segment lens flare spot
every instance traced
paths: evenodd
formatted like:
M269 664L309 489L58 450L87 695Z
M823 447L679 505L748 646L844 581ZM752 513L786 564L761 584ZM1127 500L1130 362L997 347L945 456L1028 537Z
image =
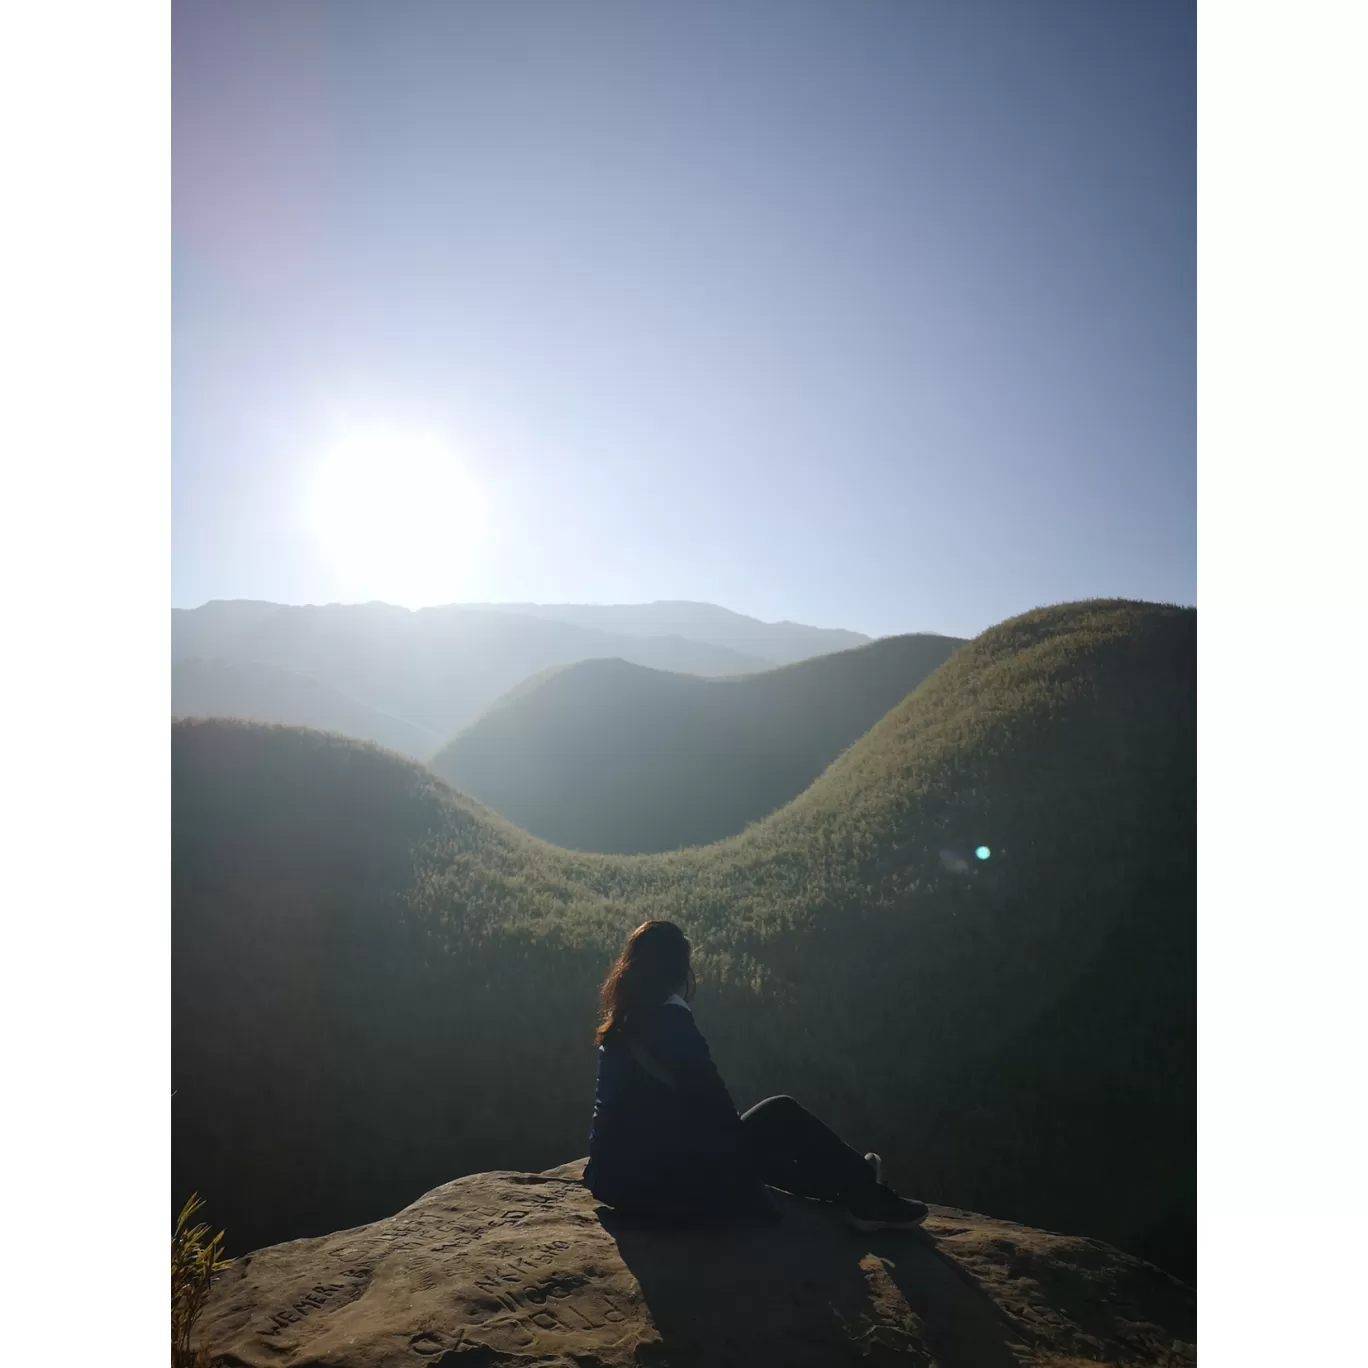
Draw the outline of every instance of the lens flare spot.
M992 851L986 846L981 845L976 848L975 853L976 858L981 861L985 861L989 859Z

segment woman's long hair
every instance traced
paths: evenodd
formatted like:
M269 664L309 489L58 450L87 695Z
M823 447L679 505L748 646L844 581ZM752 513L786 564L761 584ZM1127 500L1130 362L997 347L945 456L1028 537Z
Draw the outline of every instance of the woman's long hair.
M631 1034L644 1011L664 1003L671 994L681 989L686 1000L692 999L696 984L690 962L692 946L678 926L670 922L654 920L643 923L630 934L622 951L607 974L600 992L602 1016L595 1038L599 1046L621 1034Z

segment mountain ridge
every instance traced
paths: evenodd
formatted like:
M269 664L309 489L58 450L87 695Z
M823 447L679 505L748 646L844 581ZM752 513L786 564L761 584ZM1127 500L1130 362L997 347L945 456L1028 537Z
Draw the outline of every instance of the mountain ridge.
M675 635L627 636L534 615L446 608L412 610L381 603L294 606L246 600L211 602L194 610L172 609L172 662L193 658L275 667L305 678L444 739L453 735L490 703L526 677L548 667L594 657L619 656L650 667L707 675L741 675L772 667L772 661L713 642ZM227 697L229 713L252 710ZM307 719L282 715L261 720L299 722Z
M777 666L836 650L846 649L871 641L868 635L840 628L824 628L785 620L769 622L708 602L685 600L657 600L642 604L553 604L453 605L485 611L518 612L634 636L678 632L691 639L710 642L768 659Z

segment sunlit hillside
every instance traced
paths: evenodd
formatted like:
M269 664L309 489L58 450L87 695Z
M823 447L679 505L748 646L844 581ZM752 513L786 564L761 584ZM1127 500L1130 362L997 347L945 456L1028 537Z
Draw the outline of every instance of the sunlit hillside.
M636 857L573 854L533 839L415 765L373 748L311 731L194 721L173 726L173 1200L194 1189L210 1195L236 1249L373 1219L460 1172L544 1167L583 1153L592 1083L594 987L626 929L650 915L679 920L700 946L698 1017L740 1105L786 1090L828 1117L856 1143L880 1149L900 1186L930 1200L1111 1240L1191 1277L1195 1211L1195 611L1111 600L1045 609L1008 621L962 647L792 803L733 839L703 849Z
M619 660L586 661L544 674L521 686L441 749L429 763L437 774L534 835L570 849L636 854L704 844L735 834L798 795L834 760L962 644L958 638L918 635L893 637L774 670L731 680L714 680L650 670Z

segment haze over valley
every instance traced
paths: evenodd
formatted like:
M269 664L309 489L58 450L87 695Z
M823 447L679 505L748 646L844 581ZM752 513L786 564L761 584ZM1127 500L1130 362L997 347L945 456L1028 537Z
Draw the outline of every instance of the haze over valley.
M760 622L708 604L662 604L622 606L454 605L413 611L385 603L298 606L249 601L224 601L172 612L173 716L225 715L335 729L425 759L490 704L540 670L590 659L617 658L651 669L713 677L737 677L868 641L856 632Z

